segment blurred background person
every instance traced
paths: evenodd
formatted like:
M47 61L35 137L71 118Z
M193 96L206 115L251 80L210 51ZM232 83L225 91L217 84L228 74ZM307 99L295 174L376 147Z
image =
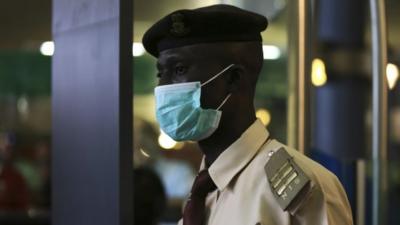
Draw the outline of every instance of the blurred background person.
M29 205L29 195L28 188L24 179L24 178L16 168L14 159L15 153L14 149L15 141L12 140L12 135L8 134L2 134L0 137L0 210L7 211L24 211L28 209Z
M167 199L165 191L161 181L158 175L151 169L147 167L140 167L133 170L134 178L134 225L155 225L159 224L162 216L166 209Z

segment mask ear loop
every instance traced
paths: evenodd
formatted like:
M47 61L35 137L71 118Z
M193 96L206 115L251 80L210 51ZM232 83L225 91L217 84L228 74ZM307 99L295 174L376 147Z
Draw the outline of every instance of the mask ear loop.
M231 96L231 94L230 92L227 96L216 110L219 110L226 102Z
M201 84L201 87L207 84L215 79L229 69L233 66L235 65L233 64L231 64L228 66L220 72L215 75L205 82Z

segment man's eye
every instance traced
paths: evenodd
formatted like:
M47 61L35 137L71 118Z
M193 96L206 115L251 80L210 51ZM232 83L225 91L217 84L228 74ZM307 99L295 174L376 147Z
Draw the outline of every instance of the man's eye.
M158 69L157 72L157 74L156 74L158 78L161 78L164 74L166 71L163 69Z
M182 66L176 66L175 69L175 74L178 75L182 75L186 73L186 67Z

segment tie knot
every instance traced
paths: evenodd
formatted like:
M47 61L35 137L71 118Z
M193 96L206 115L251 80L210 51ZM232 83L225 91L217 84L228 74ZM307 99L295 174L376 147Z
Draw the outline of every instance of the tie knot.
M210 192L216 189L216 186L209 174L208 170L202 170L197 176L192 187L192 196L204 197Z

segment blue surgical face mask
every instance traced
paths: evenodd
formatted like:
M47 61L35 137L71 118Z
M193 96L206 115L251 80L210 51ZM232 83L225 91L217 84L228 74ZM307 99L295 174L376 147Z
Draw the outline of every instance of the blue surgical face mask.
M176 141L198 141L206 138L213 134L218 127L222 113L219 109L221 108L231 95L230 93L216 109L202 109L200 103L201 91L201 87L212 81L222 74L235 64L231 64L220 72L202 84L199 82L190 82L159 86L155 88L156 110L156 116L162 131Z

